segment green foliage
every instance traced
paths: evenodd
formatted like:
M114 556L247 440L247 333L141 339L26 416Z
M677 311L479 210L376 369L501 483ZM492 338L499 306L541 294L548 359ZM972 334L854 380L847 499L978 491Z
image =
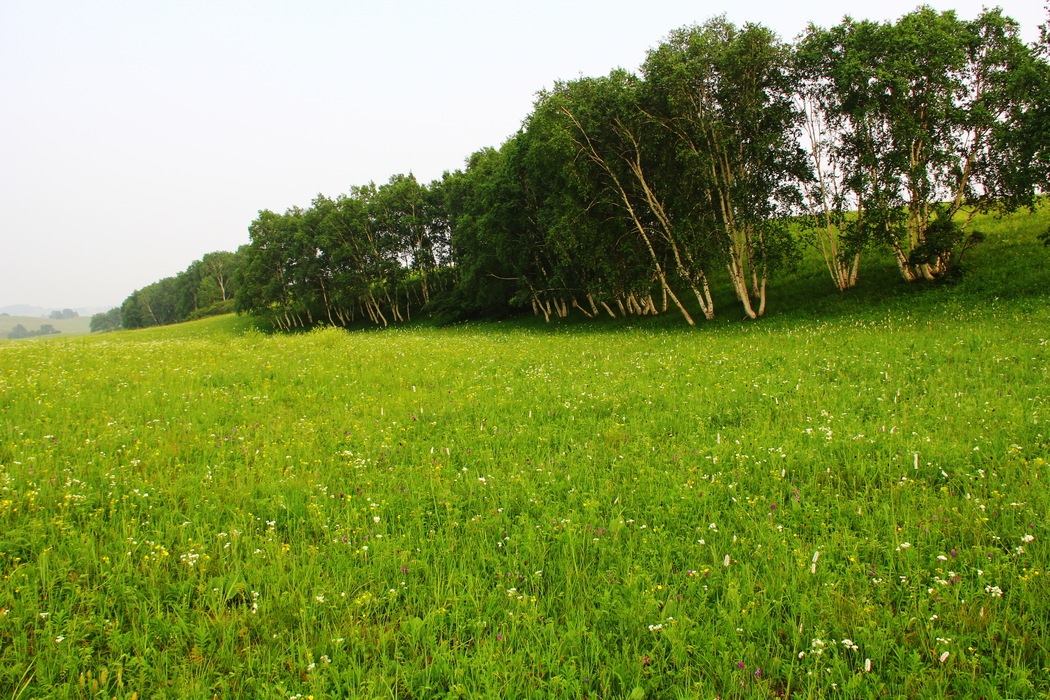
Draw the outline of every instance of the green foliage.
M92 315L90 323L90 332L94 333L118 330L121 326L121 311L120 307L115 307L108 311Z
M280 215L263 210L249 228L252 243L243 249L243 267L236 279L239 288L236 304L239 311L256 314L282 329L300 328L322 323L344 326L364 317L379 325L410 320L413 311L429 303L431 294L444 291L449 276L442 271L449 264L450 244L443 198L419 184L412 175L397 175L380 188L371 183L333 200L320 194L306 211L295 207Z
M1044 141L1033 132L1032 115L1044 109L1046 66L1019 38L1017 25L998 10L987 10L973 21L962 21L953 13L922 7L892 23L855 22L849 19L829 30L811 27L796 52L796 68L802 78L804 99L815 127L810 134L817 176L811 196L839 231L848 235L840 255L850 256L872 242L891 248L906 279L932 278L952 272L965 251L981 237L963 234L969 222L956 223L957 214L1031 206L1038 187L1046 181L1046 170L1034 155ZM847 228L844 211L858 212Z

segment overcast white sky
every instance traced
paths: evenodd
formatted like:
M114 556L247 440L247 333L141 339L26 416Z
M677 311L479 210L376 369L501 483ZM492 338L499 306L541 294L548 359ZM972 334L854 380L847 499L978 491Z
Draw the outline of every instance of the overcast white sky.
M306 206L318 192L334 196L367 181L385 182L392 174L412 171L425 183L461 166L473 150L502 143L529 112L535 92L561 79L604 74L614 67L637 68L648 50L672 29L724 13L734 22L759 21L790 40L811 21L828 27L848 13L856 18L895 19L918 4L901 0L847 4L802 0L718 0L714 2L635 0L503 2L499 0L306 0L280 2L265 0L0 0L0 307L25 303L53 308L116 305L135 289L177 272L208 251L232 250L248 241L247 227L259 210ZM1025 39L1034 40L1047 14L1038 0L1007 0L999 6L1020 22ZM971 19L981 10L981 1L930 2Z

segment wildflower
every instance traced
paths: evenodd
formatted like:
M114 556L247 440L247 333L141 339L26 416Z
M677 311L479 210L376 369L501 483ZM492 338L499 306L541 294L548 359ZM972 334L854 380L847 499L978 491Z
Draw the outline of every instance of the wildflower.
M941 664L945 663L945 661L949 658L950 654L950 652L949 651L945 651L940 655L939 660Z
M724 567L728 567L730 564L730 555L726 554L724 558L723 565L724 563Z
M905 549L910 548L912 545L908 542L903 542L897 547L897 551L901 551Z
M742 661L738 661L737 663L737 667L742 670L745 668L745 663Z
M381 519L380 516L374 516L373 519L374 523L379 523Z
M661 630L663 626L662 624L652 624L648 626L649 631L653 632Z
M993 597L1002 597L1003 592L999 586L989 586L991 585L985 587L986 592L987 592Z
M55 638L55 642L57 643L61 643L66 638L63 636L58 636Z
M866 657L864 667L865 672L870 673L871 671L871 659Z
M1034 536L1030 534L1025 534L1025 535L1021 537L1021 541L1027 543L1031 542L1034 540Z

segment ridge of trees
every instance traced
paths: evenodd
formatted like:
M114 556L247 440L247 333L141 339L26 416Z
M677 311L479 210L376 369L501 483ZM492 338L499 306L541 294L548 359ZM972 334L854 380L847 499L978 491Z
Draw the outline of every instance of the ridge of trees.
M830 29L812 25L791 44L759 24L734 25L722 17L672 31L637 70L559 82L539 94L521 129L497 148L483 148L469 157L464 167L424 186L411 174L361 186L333 199L319 194L307 209L262 210L249 227L251 242L229 257L234 274L216 290L206 257L181 274L137 291L121 307L125 328L182 320L231 294L236 310L265 318L279 329L364 321L385 327L427 313L463 319L527 308L547 319L578 313L588 317L678 313L689 324L716 316L711 278L727 279L748 318L764 315L770 278L799 259L806 246L820 253L834 287L843 292L856 285L866 251L890 250L904 282L933 281L955 273L967 251L984 237L972 227L976 214L1031 207L1050 182L1050 37L1044 24L1039 42L1026 46L1015 22L994 8L969 21L923 6L893 22L844 20Z
M244 260L246 246L242 246L236 252L218 251L207 254L192 263L183 271L174 276L165 278L137 290L127 297L116 312L108 312L108 316L98 320L99 330L109 330L115 319L122 328L131 329L170 324L235 311L234 298L238 289L237 277ZM95 331L95 319L101 315L92 318L92 331Z

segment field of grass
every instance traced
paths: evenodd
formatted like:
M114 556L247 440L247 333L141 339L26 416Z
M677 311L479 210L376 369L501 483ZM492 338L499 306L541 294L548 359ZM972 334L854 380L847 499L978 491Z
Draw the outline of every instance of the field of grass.
M531 697L660 698L1045 697L1050 694L1050 468L1050 255L1023 230L1013 243L1000 222L997 240L975 255L967 276L953 287L832 295L753 324L724 320L693 330L659 323L534 325L511 323L353 332L326 329L293 336L263 335L247 320L227 316L161 330L0 345L0 697L117 698ZM809 284L803 269L784 290Z

